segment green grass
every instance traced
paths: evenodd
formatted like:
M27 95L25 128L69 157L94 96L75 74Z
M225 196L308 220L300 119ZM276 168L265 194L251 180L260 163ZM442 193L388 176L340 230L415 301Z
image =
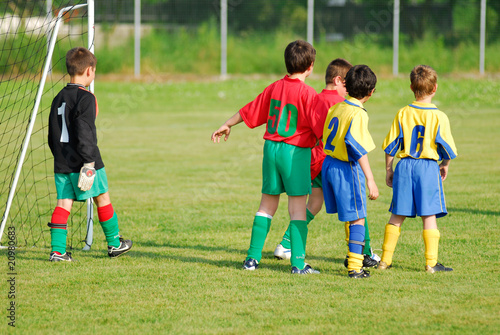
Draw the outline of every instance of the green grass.
M112 260L107 257L101 228L97 225L94 230L95 242L91 252L72 250L76 264L53 264L48 262L49 247L19 248L16 257L16 329L18 333L43 334L123 333L220 334L293 334L304 333L327 334L356 330L372 334L496 334L500 325L498 310L500 305L498 240L500 236L498 196L500 175L498 143L500 82L491 80L440 78L435 103L449 115L459 155L451 164L445 188L449 216L437 221L441 231L440 261L454 268L453 273L430 275L425 273L421 222L413 218L405 222L394 260L394 268L386 272L373 271L370 280L348 280L343 263L345 255L344 228L335 215L326 215L323 210L310 225L306 260L323 273L316 276L290 276L290 263L273 259L272 254L288 223L285 196L276 215L264 249L261 267L255 272L242 272L241 265L248 248L253 217L260 199L260 171L263 128L251 130L242 125L235 126L228 142L215 145L209 141L210 133L276 78L250 80L238 78L227 81L126 83L100 81L98 76L95 89L100 109L98 120L99 143L108 174L113 205L119 216L122 235L134 240L134 248L127 256ZM365 105L370 117L369 127L378 148L368 155L381 195L368 208L372 245L380 250L392 192L384 184L384 156L380 146L398 108L412 101L408 80L381 78L376 93ZM1 304L4 316L0 328L4 334L7 330L7 259L4 255ZM320 79L311 79L308 83L319 91L323 85Z

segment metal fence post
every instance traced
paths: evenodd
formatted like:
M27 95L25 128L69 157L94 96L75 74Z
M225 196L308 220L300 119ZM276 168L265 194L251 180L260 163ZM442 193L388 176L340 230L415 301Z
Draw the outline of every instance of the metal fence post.
M400 18L400 0L395 0L394 2L393 17L393 75L397 77L399 70L399 40Z

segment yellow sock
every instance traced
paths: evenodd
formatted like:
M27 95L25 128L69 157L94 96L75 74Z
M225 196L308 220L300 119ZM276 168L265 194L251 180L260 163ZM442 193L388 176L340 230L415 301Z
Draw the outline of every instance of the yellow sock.
M361 270L363 263L364 256L362 254L358 254L350 252L348 254L348 271L350 271L354 270L357 272L359 272Z
M437 264L440 233L438 229L427 229L423 231L423 236L425 247L425 251L426 265L432 267L433 267Z
M349 232L350 232L349 228L350 224L349 222L345 222L345 230L346 236L345 240L348 245L349 242Z
M383 247L383 253L381 259L381 261L386 263L387 265L391 265L394 252L401 232L401 228L389 223L385 227L385 231Z

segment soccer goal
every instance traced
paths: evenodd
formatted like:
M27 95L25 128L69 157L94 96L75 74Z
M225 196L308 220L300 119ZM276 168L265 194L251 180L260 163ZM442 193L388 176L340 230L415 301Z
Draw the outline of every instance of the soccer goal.
M69 80L65 66L65 54L71 48L78 46L87 46L92 52L94 48L94 0L82 1L61 0L57 1L28 1L0 0L0 101L0 210L3 214L0 229L0 244L6 245L5 231L6 225L10 230L15 230L16 246L50 246L50 228L46 225L50 220L56 201L53 170L53 159L47 143L48 121L52 99L64 86ZM89 249L92 242L93 220L93 206L91 202L74 204L68 227L68 247ZM93 82L89 90L93 91Z

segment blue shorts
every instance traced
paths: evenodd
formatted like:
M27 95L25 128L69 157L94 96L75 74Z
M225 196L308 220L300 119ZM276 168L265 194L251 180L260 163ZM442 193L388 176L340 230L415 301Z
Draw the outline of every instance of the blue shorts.
M66 174L58 173L55 174L55 182L57 194L57 199L72 199L78 201L84 201L90 198L92 198L108 192L108 183L105 168L103 168L96 171L96 175L92 186L90 190L83 192L78 187L79 173L70 173Z
M447 215L443 187L438 163L434 160L424 159L403 158L398 163L395 170L393 180L393 197L389 211L394 214L408 217L436 215L438 218Z
M351 162L346 162L327 156L324 161L322 168L322 181L326 212L330 214L338 213L338 217L340 221L345 222L352 221L367 217L365 176L359 164Z

